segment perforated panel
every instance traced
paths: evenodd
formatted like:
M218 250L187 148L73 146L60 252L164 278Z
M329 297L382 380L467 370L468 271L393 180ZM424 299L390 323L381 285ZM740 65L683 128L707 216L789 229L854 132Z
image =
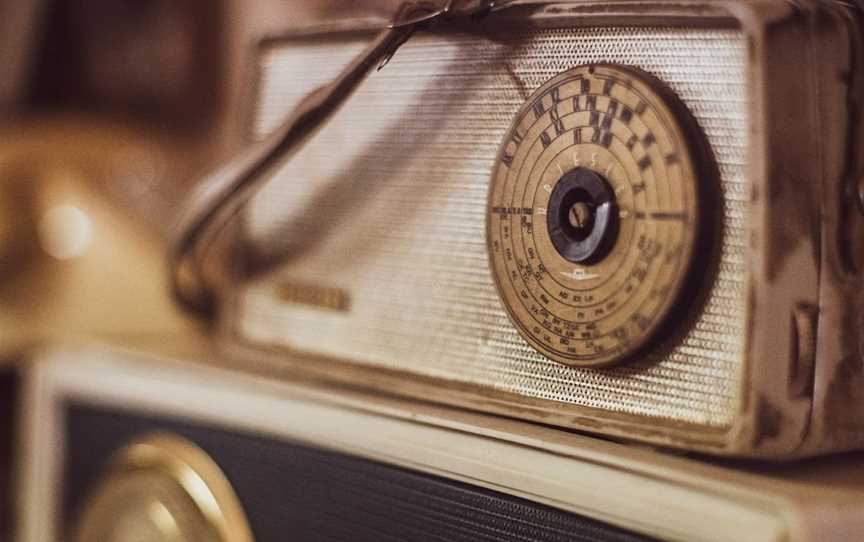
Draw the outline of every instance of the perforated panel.
M363 542L648 542L656 540L604 523L489 490L348 455L247 433L124 411L120 413L72 403L65 412L67 452L64 471L66 520L71 525L110 461L111 456L133 440L158 431L181 435L206 451L226 475L243 506L256 542L294 541Z
M666 28L585 28L509 33L503 41L471 36L418 36L405 45L384 70L374 73L332 122L283 169L251 206L246 218L247 231L262 252L291 257L273 276L243 292L237 310L239 332L250 341L314 352L373 367L383 367L465 383L558 402L721 427L731 423L737 403L745 321L746 243L746 204L750 187L746 178L747 116L744 38L737 30ZM485 205L490 174L499 144L516 112L529 93L556 74L575 65L601 61L637 66L654 74L676 91L706 132L722 176L724 228L720 269L703 314L678 346L665 357L609 369L570 369L549 361L524 342L507 319L490 276L485 241ZM359 41L308 44L293 42L266 50L261 58L260 107L255 125L259 135L274 127L305 92L330 78L364 43ZM349 311L335 311L281 301L276 290L284 283L341 289L351 297Z

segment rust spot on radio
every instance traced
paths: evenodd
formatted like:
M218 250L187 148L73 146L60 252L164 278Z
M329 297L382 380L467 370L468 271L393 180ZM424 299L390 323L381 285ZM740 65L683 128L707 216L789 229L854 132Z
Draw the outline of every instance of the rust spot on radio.
M836 440L843 440L848 433L856 431L860 426L860 414L856 406L861 404L864 399L864 389L861 385L861 381L864 376L864 362L859 354L851 354L844 357L836 364L834 372L828 384L825 400L825 418L826 426L834 428Z
M772 404L769 400L764 397L759 397L756 404L755 421L756 425L753 437L753 447L758 448L763 441L779 436L784 422L782 411Z
M820 245L819 241L820 225L818 212L813 203L819 199L808 190L786 190L774 187L771 191L771 201L777 202L779 208L772 209L771 213L779 213L769 220L768 238L763 248L767 251L766 265L767 277L770 282L789 267L787 260L804 242L811 247L814 266L820 261ZM797 185L806 185L803 181L793 181Z

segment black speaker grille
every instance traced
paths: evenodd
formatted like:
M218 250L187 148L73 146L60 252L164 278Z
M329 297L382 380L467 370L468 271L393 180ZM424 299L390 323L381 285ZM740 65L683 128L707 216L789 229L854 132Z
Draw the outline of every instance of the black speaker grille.
M220 465L242 501L257 541L485 541L552 542L575 541L641 541L650 539L593 520L497 492L356 457L297 444L217 428L126 413L111 412L72 403L67 408L65 491L66 525L70 525L112 453L138 435L157 430L173 431L195 442Z
M15 491L13 473L13 455L16 443L15 434L16 427L18 394L20 377L15 367L0 367L0 540L10 540L14 531L13 519L13 511L15 500Z

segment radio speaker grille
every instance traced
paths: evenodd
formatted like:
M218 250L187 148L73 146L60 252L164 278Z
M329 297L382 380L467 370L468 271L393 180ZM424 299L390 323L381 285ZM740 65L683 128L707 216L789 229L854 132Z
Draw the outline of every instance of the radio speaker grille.
M74 403L64 412L67 423L66 469L64 473L66 516L70 519L76 515L110 458L131 440L156 432L179 434L203 448L224 471L242 503L257 542L292 540L340 542L386 541L495 542L650 542L654 539L581 516L486 489L345 454L216 427L142 415L132 412L117 413Z
M245 231L261 254L290 254L291 260L272 275L241 293L235 315L239 333L247 341L317 353L372 367L381 367L563 403L719 427L729 426L737 407L745 321L748 180L746 176L747 125L746 46L742 32L732 29L606 27L510 32L501 38L460 35L418 35L403 47L387 67L371 76L332 121L276 177L254 201L245 217ZM561 71L585 63L603 61L635 66L655 74L677 92L707 135L721 173L724 221L720 268L705 309L681 343L667 356L609 369L572 369L549 361L524 342L508 320L491 279L485 242L485 208L489 177L501 140L519 107L533 90ZM306 41L293 40L264 48L260 58L259 105L254 125L257 137L275 127L306 92L331 78L365 44L365 40L329 38ZM277 290L284 282L342 289L351 299L347 312L281 301Z

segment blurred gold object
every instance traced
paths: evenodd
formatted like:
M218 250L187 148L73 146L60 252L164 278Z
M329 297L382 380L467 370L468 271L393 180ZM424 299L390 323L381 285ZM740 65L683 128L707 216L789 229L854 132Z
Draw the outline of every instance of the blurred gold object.
M218 466L204 451L182 438L168 434L156 434L136 441L120 452L114 463L83 511L75 538L78 542L142 542L251 542L253 538L241 505L229 482Z
M0 267L0 344L6 352L35 342L74 336L142 336L185 333L191 329L168 298L161 255L163 251L159 228L172 213L173 196L164 189L167 184L175 188L196 166L202 143L170 136L127 120L87 118L67 115L5 125L0 132Z

